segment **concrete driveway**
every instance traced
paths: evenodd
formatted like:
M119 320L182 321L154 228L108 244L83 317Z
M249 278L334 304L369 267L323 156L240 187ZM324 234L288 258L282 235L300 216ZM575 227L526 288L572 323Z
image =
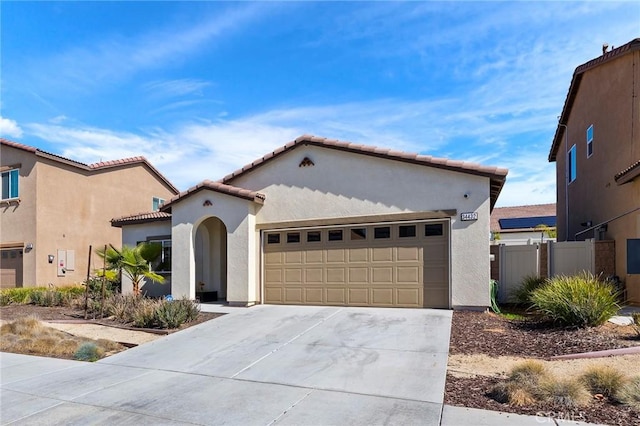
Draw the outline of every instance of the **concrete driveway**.
M434 310L284 306L262 305L247 309L237 309L225 316L124 352L93 364L8 354L1 354L1 417L2 424L179 424L238 424L247 425L294 424L343 424L362 425L385 424L439 425L442 408L452 311Z

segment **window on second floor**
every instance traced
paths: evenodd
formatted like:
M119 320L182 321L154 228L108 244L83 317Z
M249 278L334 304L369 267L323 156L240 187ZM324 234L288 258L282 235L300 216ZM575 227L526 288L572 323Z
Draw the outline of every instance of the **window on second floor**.
M157 197L153 197L152 204L152 211L158 211L163 204L164 204L165 200L161 198Z
M19 196L18 183L19 173L19 169L13 169L1 173L1 183L2 187L1 194L1 199L6 200L20 197Z
M567 171L568 183L572 182L577 178L576 155L576 147L574 144L569 151L567 155Z
M587 153L587 157L590 157L593 153L593 125L590 125L587 129L586 133Z

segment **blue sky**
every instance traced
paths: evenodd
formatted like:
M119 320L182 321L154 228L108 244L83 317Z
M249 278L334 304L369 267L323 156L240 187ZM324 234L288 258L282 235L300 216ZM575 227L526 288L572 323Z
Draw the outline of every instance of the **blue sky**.
M216 180L304 133L508 168L510 173L498 206L555 202L555 171L546 158L575 66L600 55L603 42L618 46L640 36L640 2L105 2L1 2L1 22L0 131L4 137L83 162L143 155L182 190L204 179Z

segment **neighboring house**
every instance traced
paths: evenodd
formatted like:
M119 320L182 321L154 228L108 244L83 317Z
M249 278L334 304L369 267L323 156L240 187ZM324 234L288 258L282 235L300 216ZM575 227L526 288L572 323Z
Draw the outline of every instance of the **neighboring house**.
M2 197L0 201L0 287L23 287L72 284L86 279L89 256L89 244L95 249L109 243L121 246L121 233L110 225L110 219L116 216L149 210L178 193L177 189L146 160L140 157L98 163L88 165L42 151L36 148L0 138L0 165L2 184ZM97 268L102 265L94 257L92 267Z
M206 180L171 199L158 212L113 219L112 224L122 228L124 242L131 244L146 240L162 242L165 248L164 270L170 269L170 286L147 283L141 289L150 294L172 293L173 297L193 297L213 292L233 305L252 305L257 303L368 306L424 307L489 307L489 245L488 241L490 213L505 181L508 170L308 136L303 136L216 182Z
M548 160L556 163L557 192L558 241L583 240L589 238L615 241L615 253L616 273L625 284L631 302L640 303L640 58L640 37L622 46L607 52L605 47L602 55L576 68L553 141Z
M549 235L549 231L555 232L556 222L556 203L551 204L543 204L495 208L491 214L491 238L492 244L518 245L526 244L539 243L549 241L556 241L555 237Z

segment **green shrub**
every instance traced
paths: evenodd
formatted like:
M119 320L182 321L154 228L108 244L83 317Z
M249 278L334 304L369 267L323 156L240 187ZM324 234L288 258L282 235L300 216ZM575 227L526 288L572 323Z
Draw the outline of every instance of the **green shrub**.
M93 362L99 360L103 354L103 351L94 343L90 342L86 342L81 344L74 354L74 360Z
M574 276L558 276L550 279L542 286L532 291L530 299L535 309L546 318L563 325L583 327L600 325L616 314L619 309L617 302L618 295L614 287L601 281L590 273L584 273Z
M631 406L634 410L640 410L640 376L636 376L623 385L620 389L615 396L618 401L623 404Z
M62 306L67 305L69 301L69 297L59 291L55 290L39 290L37 291L33 291L31 295L31 303L38 306L47 306L45 307Z
M0 291L3 296L2 299L2 305L15 304L29 304L31 301L31 294L36 288L12 288L10 289L4 289Z
M532 292L546 283L547 279L543 277L536 276L530 275L531 276L526 276L522 279L520 287L514 292L513 296L517 303L527 305L531 303L530 298Z
M144 328L152 328L156 326L156 310L159 302L155 300L140 297L133 309L132 316L134 326Z
M164 300L156 307L156 321L158 326L163 329L176 328L182 325L182 324L190 322L196 319L199 313L199 308L196 302L186 299L179 300L171 301Z
M581 380L587 387L592 394L601 394L607 397L611 397L617 393L625 382L625 376L615 369L607 366L592 366L581 376Z
M83 295L85 289L81 286L68 286L66 287L53 288L38 287L5 289L0 291L0 305L3 306L11 304L34 304L42 306L58 306L69 305L73 299L77 298Z

